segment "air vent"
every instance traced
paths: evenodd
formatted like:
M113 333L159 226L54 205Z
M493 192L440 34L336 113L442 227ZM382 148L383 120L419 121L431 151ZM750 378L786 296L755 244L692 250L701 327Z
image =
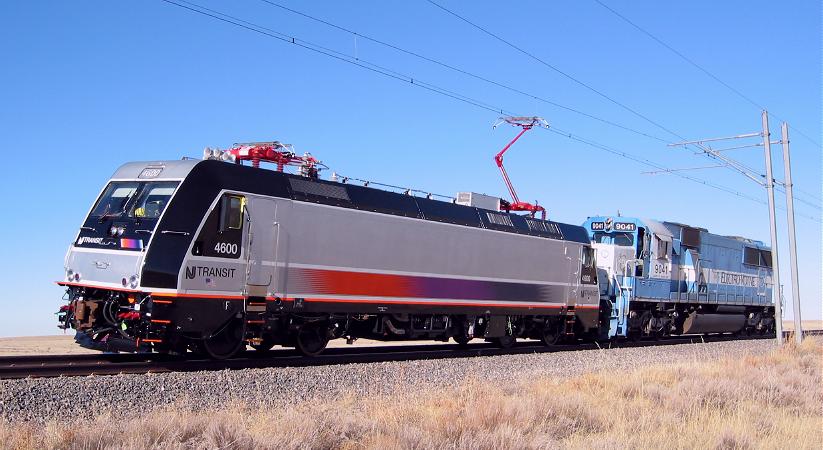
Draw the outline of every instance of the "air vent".
M546 233L554 235L561 235L559 227L554 223L538 220L537 219L525 218L526 221L530 230L535 232Z
M501 226L513 227L514 226L511 219L508 215L495 213L491 212L486 212L487 219L490 223Z
M292 178L290 180L290 184L293 191L307 195L339 199L341 200L350 201L350 198L346 190L343 186L322 183Z

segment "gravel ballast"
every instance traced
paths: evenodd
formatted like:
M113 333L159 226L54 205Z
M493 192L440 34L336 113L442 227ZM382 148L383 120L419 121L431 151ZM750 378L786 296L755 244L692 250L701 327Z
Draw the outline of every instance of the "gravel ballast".
M775 348L772 340L752 340L595 350L588 350L464 358L286 368L249 369L230 371L174 373L9 380L0 381L0 418L9 421L35 421L64 420L96 417L106 411L124 417L144 415L153 409L172 406L202 411L240 403L257 408L273 408L312 399L321 401L345 394L361 395L388 394L437 386L455 386L470 379L511 383L542 377L569 377L588 372L629 370L651 365L680 363L694 361L705 362L731 356L741 358L748 354L763 354Z

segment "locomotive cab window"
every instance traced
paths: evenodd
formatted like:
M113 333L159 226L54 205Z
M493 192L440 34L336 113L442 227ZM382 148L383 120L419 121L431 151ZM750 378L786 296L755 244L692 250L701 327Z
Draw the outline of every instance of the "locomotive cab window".
M656 237L657 245L657 259L668 259L669 257L670 241Z
M591 268L595 266L595 252L594 248L590 247L584 247L582 254L582 266L585 268Z
M580 282L584 284L597 284L597 274L595 257L596 253L594 248L586 246L582 247L581 270L581 275Z
M221 233L227 230L237 230L242 229L243 223L243 197L232 195L226 195L221 199L220 212L220 223L219 230Z
M192 255L237 259L241 256L243 245L243 233L245 206L245 197L234 194L224 194L207 218L192 248Z

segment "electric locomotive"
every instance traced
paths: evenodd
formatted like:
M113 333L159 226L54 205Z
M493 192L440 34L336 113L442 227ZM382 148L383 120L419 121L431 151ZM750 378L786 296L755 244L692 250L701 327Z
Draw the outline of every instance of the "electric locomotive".
M587 229L597 256L601 293L609 308L608 337L656 337L673 334L738 333L774 334L774 305L772 301L772 265L770 249L761 242L736 236L721 236L704 229L677 223L627 217L594 216L587 219L583 225Z
M563 339L598 338L608 317L604 316L592 243L584 227L505 212L505 202L485 207L471 201L451 202L318 178L319 162L309 155L297 156L280 142L240 144L227 151L206 149L204 160L133 162L122 165L108 181L84 221L64 260L68 303L59 312L60 327L75 329L80 345L106 351L200 352L213 358L228 358L247 345L263 351L279 344L312 356L323 350L330 339L453 339L462 346L475 337L495 342L502 347L511 346L517 338L537 338L551 345ZM261 161L277 164L277 170L260 169ZM299 175L283 171L287 165L299 165Z

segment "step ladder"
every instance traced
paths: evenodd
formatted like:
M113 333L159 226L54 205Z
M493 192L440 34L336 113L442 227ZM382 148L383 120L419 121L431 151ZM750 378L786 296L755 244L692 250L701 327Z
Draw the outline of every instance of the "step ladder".
M575 306L568 306L565 313L564 328L564 334L567 336L574 336L575 332L574 331L576 320Z

